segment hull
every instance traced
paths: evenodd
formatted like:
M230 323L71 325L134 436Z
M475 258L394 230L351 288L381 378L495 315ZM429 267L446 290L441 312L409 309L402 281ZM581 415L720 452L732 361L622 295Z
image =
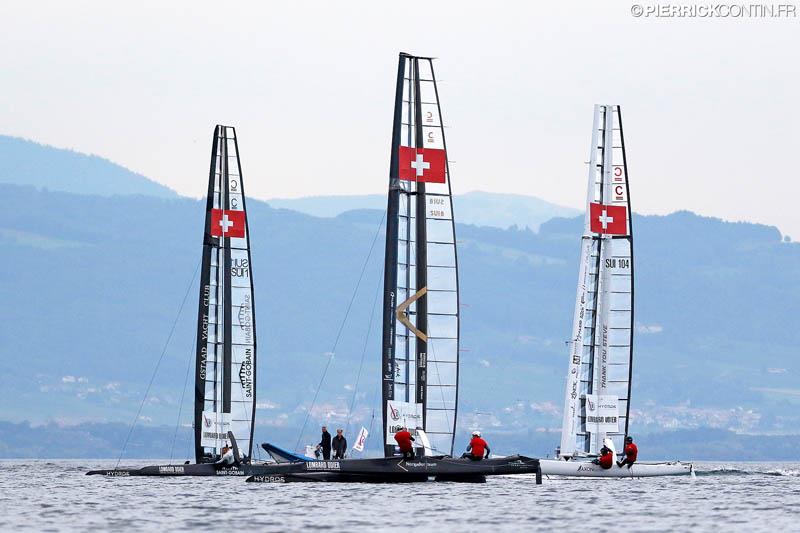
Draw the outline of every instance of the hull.
M605 470L587 460L566 461L562 460L540 460L542 475L549 475L573 477L608 478L633 478L666 476L689 475L693 474L693 467L691 463L672 462L658 463L636 463L631 467L624 466L621 468L614 465L611 469Z
M288 451L284 449L269 443L262 443L261 446L272 458L277 463L302 462L313 461L311 458Z
M147 466L136 469L112 469L92 470L87 472L86 475L102 475L108 477L125 477L148 476L171 477L193 477L242 476L246 475L245 467L218 467L213 464L188 464L186 465L159 465Z
M305 481L391 483L434 481L484 482L487 475L537 474L537 482L541 482L539 460L517 455L502 458L473 461L466 459L457 459L446 456L420 458L408 460L398 457L371 459L353 459L338 461L313 461L251 466L246 469L250 475L247 482L258 482L279 483Z

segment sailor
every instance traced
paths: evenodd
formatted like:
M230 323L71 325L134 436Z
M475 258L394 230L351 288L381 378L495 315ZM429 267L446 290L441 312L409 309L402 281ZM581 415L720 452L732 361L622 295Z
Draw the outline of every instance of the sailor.
M233 448L226 444L221 450L220 453L221 457L215 464L221 467L233 466L235 463L235 458Z
M332 440L332 446L334 454L333 459L338 460L344 459L347 448L347 443L346 439L343 435L343 429L336 429L336 436Z
M462 458L468 458L474 460L481 460L490 456L490 449L487 442L481 437L481 432L476 430L472 432L472 438L466 449L466 453L462 455Z
M414 453L412 443L415 440L406 427L404 427L393 436L404 458L414 458Z
M331 435L327 430L327 426L322 426L321 442L317 445L317 449L322 449L323 460L329 460L331 452Z
M632 437L628 436L625 440L624 453L625 457L622 461L618 461L617 464L620 467L627 465L629 469L636 462L638 454L638 448L633 442Z
M607 469L611 468L614 462L614 454L611 449L604 445L601 449L599 458L595 459L592 463L599 465L603 469Z

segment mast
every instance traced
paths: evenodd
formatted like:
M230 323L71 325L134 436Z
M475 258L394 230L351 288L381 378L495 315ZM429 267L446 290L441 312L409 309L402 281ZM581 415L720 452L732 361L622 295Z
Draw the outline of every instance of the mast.
M402 118L404 79L406 56L401 53L399 58L395 102L392 139L390 151L390 176L387 208L384 277L384 288L382 342L382 408L384 433L383 437L385 457L394 454L394 446L387 444L387 411L388 401L395 398L394 382L395 376L395 323L397 276L398 247L400 182L399 177L399 152Z
M424 181L417 181L415 202L416 206L415 214L416 288L427 288L427 216L426 187ZM422 406L423 428L427 428L427 400L427 335L417 335L416 342L416 402ZM418 149L424 149L424 143L422 121L422 105L420 97L420 89L419 58L413 58L413 72L412 76L414 91L414 146ZM428 332L428 318L427 299L424 295L416 300L416 328L421 332Z
M564 457L598 452L606 437L612 438L617 450L621 450L627 432L632 368L633 315L633 281L632 230L627 169L619 106L597 105L595 109L589 168L587 203L581 249L581 259L565 395L560 455Z
M451 454L455 429L458 379L458 337L459 329L457 261L449 173L438 92L431 59L401 53L398 66L391 154L385 261L382 366L384 438L386 456L394 454L393 432L405 425L413 432L423 428L428 435L432 449L437 453Z
M194 426L195 430L195 459L199 463L212 459L228 441L227 433L231 430L250 458L252 454L253 429L255 418L256 378L256 343L254 297L251 269L249 234L243 182L235 128L218 125L214 131L208 190L199 301L195 382Z

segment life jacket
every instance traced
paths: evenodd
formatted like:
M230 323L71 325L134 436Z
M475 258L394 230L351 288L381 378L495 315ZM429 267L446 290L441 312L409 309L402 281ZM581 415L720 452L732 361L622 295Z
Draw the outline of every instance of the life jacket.
M409 431L398 431L394 437L399 447L402 452L408 452L412 451L412 437Z
M485 450L489 445L480 437L476 436L471 439L470 443L471 449L471 453L473 457L484 458Z
M626 457L627 463L632 463L637 460L638 450L637 446L633 443L627 443L624 448L624 452Z
M602 454L599 459L599 465L604 469L610 469L614 462L614 454L609 450L607 450L606 453Z

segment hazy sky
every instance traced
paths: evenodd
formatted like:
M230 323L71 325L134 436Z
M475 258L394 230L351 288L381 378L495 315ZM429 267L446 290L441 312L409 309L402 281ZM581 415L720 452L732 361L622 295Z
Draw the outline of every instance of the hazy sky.
M427 1L227 2L73 2L2 2L0 42L0 133L101 155L187 194L198 197L205 192L212 128L217 122L237 126L248 193L259 198L384 192L386 188L397 53L403 51L435 56L455 191L483 190L535 195L563 205L583 206L593 103L617 103L622 106L634 209L647 214L686 209L727 219L769 223L800 240L798 156L800 19L634 19L629 1L580 3Z

